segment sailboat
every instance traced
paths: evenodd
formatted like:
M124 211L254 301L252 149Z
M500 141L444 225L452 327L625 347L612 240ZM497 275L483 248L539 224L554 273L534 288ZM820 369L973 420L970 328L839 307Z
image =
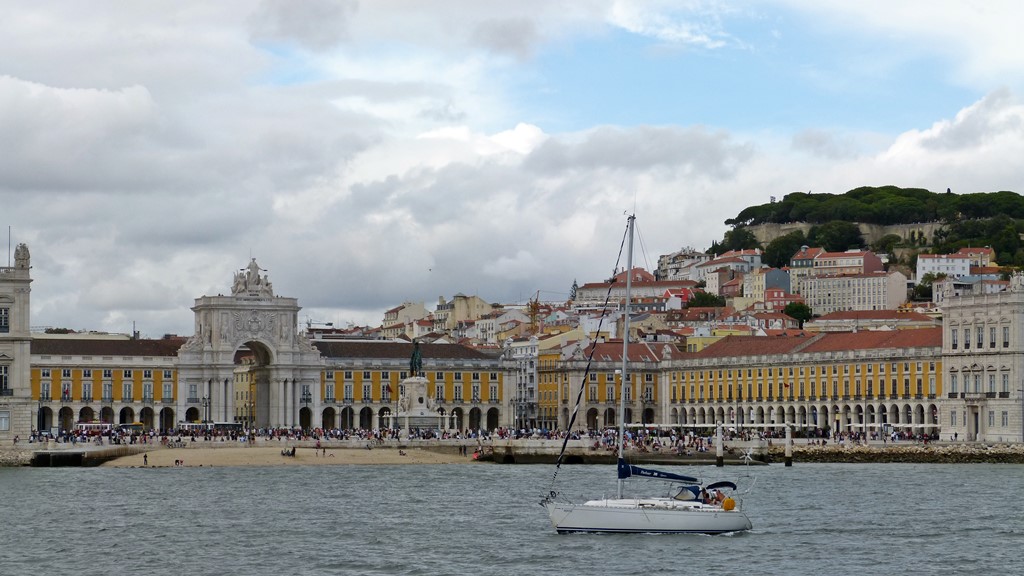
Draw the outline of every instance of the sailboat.
M705 486L696 478L680 474L644 468L627 463L624 456L625 432L625 391L619 390L617 461L617 495L613 498L603 498L574 503L563 498L560 493L552 489L541 503L546 509L552 525L558 533L588 532L631 533L693 533L716 534L749 530L752 526L738 498L725 496L724 490L736 491L736 485L728 481L715 482ZM635 214L628 215L627 229L628 241L626 287L621 375L620 387L628 383L628 343L629 337L633 241ZM670 485L660 496L623 497L624 481L632 476L662 480ZM571 430L582 397L582 389L569 424ZM556 464L556 476L567 444L567 438Z

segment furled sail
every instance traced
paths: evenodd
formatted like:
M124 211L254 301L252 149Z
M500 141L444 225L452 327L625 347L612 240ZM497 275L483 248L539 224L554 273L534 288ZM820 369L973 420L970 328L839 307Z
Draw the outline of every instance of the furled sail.
M692 477L673 473L650 469L629 464L621 457L618 461L618 478L623 479L635 476L698 484L699 480Z

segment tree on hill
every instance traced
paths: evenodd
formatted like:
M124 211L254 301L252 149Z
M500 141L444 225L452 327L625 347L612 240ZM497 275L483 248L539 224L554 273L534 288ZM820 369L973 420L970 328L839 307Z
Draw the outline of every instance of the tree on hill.
M687 303L687 307L724 307L726 304L725 298L703 291L695 291Z
M894 186L860 187L839 195L804 192L788 193L781 201L744 208L736 217L725 221L726 225L739 226L772 223L805 222L813 224L822 224L831 220L846 220L854 222L888 225L930 221L952 222L967 219L989 218L1002 214L1015 219L1024 219L1024 197L1013 192L972 193L968 194L936 193L920 188L902 188Z
M725 232L722 243L713 243L709 252L719 255L732 250L744 250L760 248L760 243L751 231L743 227L739 227Z
M830 252L840 252L855 248L860 248L864 246L864 240L858 226L850 222L836 220L822 225L813 227L808 234L808 244L812 246L819 246Z
M769 266L776 268L780 268L788 265L792 256L798 252L802 246L807 245L808 241L803 232L798 230L772 240L765 248L762 257L762 262Z
M807 304L800 302L792 302L787 304L783 311L787 315L799 321L800 328L802 328L805 322L809 320L813 317L812 309Z

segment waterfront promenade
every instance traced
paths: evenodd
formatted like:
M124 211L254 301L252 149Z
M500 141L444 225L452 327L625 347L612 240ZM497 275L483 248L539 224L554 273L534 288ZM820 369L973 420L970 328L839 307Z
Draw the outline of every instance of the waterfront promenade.
M253 466L363 464L444 464L477 462L473 455L478 450L483 460L501 463L553 463L561 447L561 440L528 439L483 441L469 440L392 440L380 442L361 440L322 440L317 451L317 440L281 440L260 438L253 443L212 440L187 441L177 447L166 447L159 444L109 445L75 445L59 443L21 443L16 446L0 447L0 466L28 466L36 453L63 454L82 452L108 466L142 466L144 453L147 466L174 466L175 461L184 462L184 466ZM908 441L891 443L809 445L805 439L794 439L793 462L834 462L867 463L887 462L966 463L985 462L1024 463L1024 444L989 444L970 442L935 442L926 444ZM784 455L784 441L776 439L770 447L762 442L730 442L725 457L727 466L748 463L742 456L749 450L772 463L781 463ZM668 465L708 465L714 463L714 450L686 455L677 455L668 451L627 454L632 462ZM565 463L613 463L615 454L604 449L594 449L589 442L571 440ZM282 456L281 451L295 447L295 456Z

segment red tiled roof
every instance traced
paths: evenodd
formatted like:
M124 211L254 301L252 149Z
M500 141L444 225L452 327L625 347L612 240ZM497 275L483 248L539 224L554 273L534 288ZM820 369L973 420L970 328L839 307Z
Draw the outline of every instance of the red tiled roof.
M813 336L740 336L730 335L712 344L694 355L700 358L714 358L740 356L784 354L793 352L799 346L807 344Z
M805 353L888 348L914 348L931 347L942 348L942 327L916 329L914 330L877 331L840 332L823 333L821 338L800 351Z
M382 341L315 341L311 343L320 351L323 356L330 358L375 358L388 359L401 358L408 359L412 357L413 343ZM420 344L421 356L424 360L431 359L492 359L494 355L489 355L472 348L457 344L427 344Z
M871 320L898 320L910 322L916 321L931 322L935 320L930 317L916 312L912 312L893 310L865 310L861 311L838 311L823 315L813 320L816 321L853 321L862 320L866 321Z
M176 356L179 349L185 342L187 338L179 337L163 339L135 339L119 340L97 339L72 339L40 338L32 340L30 346L31 354L36 355L128 356Z

